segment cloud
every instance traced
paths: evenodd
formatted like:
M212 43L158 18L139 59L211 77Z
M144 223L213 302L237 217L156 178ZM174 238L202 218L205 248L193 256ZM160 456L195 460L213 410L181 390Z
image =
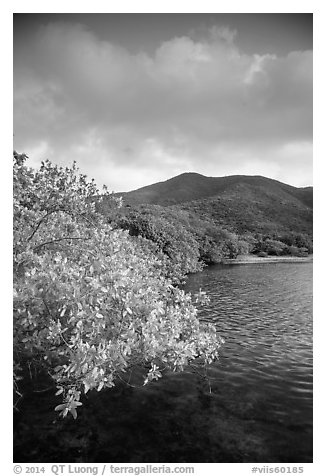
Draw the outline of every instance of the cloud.
M198 39L191 35L173 38L161 44L152 56L146 53L132 54L117 45L102 40L81 24L51 23L15 44L14 50L14 124L15 140L29 155L33 152L37 161L46 152L49 158L62 163L76 159L86 173L116 189L134 188L191 169L203 173L212 170L216 176L229 169L229 174L246 169L246 164L255 164L258 170L280 174L284 171L286 180L293 153L287 144L299 144L297 152L300 156L300 143L311 144L312 136L312 51L293 52L286 56L242 54L236 45L236 32L226 27L212 27L206 36ZM311 167L311 154L306 150L300 165L306 176Z

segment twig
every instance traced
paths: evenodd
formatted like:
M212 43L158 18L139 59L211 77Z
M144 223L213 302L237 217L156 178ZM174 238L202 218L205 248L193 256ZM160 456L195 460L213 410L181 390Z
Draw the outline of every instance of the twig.
M59 209L55 209L46 213L38 222L36 227L31 234L27 239L27 241L30 241L33 237L42 223L47 217L53 213L57 212L58 211L62 211Z
M41 393L46 392L50 390L53 390L53 386L51 386L44 389L40 390L35 390L32 392L37 393Z
M51 244L65 240L89 240L92 238L90 237L64 237L56 239L46 242L45 242L35 246L33 249L34 250L38 249L49 244Z

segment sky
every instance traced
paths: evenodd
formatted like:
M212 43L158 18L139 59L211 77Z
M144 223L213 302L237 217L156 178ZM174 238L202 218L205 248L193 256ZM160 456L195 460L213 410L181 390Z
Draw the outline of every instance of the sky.
M214 177L239 174L267 176L298 187L312 185L312 94L313 90L312 43L312 14L250 14L141 14L76 14L30 14L14 14L13 70L14 74L14 148L29 155L29 166L37 167L42 160L48 159L61 165L70 165L76 160L81 172L115 192L132 190L187 172L195 172Z

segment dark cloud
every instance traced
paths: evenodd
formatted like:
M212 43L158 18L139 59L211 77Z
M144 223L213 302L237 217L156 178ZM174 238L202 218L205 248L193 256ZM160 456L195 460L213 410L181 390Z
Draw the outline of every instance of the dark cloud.
M192 35L172 38L161 43L154 53L139 52L131 54L128 50L102 39L80 23L54 22L45 25L14 44L14 125L16 148L21 147L36 161L46 156L62 163L76 159L83 171L116 190L133 188L189 170L209 175L240 173L261 174L299 185L311 184L312 130L312 51L295 51L281 57L271 54L242 54L237 45L237 32L227 27L210 27L205 37ZM294 173L295 164L300 166Z

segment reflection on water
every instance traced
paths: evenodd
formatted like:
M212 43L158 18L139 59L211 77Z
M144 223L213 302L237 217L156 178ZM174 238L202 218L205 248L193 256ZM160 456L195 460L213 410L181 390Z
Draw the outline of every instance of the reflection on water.
M207 291L211 299L210 305L200 312L201 319L214 322L225 342L221 350L219 363L213 365L210 374L214 379L212 386L221 403L241 418L249 417L256 421L265 423L266 437L278 424L276 437L280 431L286 452L291 444L296 444L298 461L309 461L312 457L312 385L313 375L312 352L312 263L276 263L267 265L263 264L228 266L217 266L208 268L202 273L190 276L185 289L193 291L201 288ZM276 446L280 443L275 440L269 443ZM297 432L293 442L293 428ZM269 428L269 423L273 424L273 428Z
M312 462L312 263L277 263L223 266L214 266L188 278L186 291L206 290L211 298L210 304L200 311L200 318L215 323L226 343L221 347L220 360L211 366L209 373L210 384L194 374L171 374L154 384L138 389L118 387L108 391L88 393L78 420L56 420L52 410L58 402L54 399L52 390L47 394L33 394L32 388L26 393L20 413L15 417L15 462L22 462L182 462L281 462L285 463Z

